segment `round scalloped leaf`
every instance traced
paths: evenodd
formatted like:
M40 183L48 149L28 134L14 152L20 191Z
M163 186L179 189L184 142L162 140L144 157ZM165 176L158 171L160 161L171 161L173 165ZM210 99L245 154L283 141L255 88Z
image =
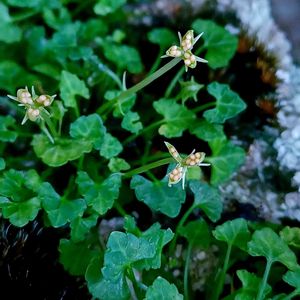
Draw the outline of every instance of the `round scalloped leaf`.
M85 153L91 152L93 146L91 141L79 140L70 139L64 138L59 138L55 139L55 144L51 143L45 135L39 134L40 135L35 135L32 141L32 145L37 156L42 159L44 163L50 166L55 167L61 166L65 164L69 161L77 159Z
M130 184L131 188L135 190L136 198L148 205L151 209L155 211L160 212L172 218L176 217L180 213L181 205L185 202L186 194L182 187L180 183L171 187L168 186L166 178L161 181L152 182L139 175L135 175L132 179Z
M227 84L221 84L217 82L213 82L208 85L207 89L209 94L216 98L216 107L212 109L206 110L203 115L206 120L211 123L223 123L227 120L236 116L246 108L246 103L240 98L238 94L231 90Z
M227 30L212 21L208 20L197 19L197 20L193 22L192 27L195 31L199 33L204 32L203 37L204 42L204 46L207 50L205 57L206 60L208 60L208 65L213 69L227 66L230 60L234 55L236 51L238 43L238 39L227 31Z
M206 183L194 180L190 182L189 186L193 193L194 193L195 199L194 205L195 205L203 210L203 211L211 221L216 222L220 218L222 210L223 205L221 200L221 196L217 188L212 187Z
M217 226L216 228L213 232L214 237L218 240L226 242L229 245L233 245L241 249L246 250L247 248L247 243L250 239L251 237L250 233L248 229L247 221L241 218L239 218L234 220L225 222L221 225Z
M41 202L39 198L35 197L25 201L19 202L13 202L9 200L10 199L4 197L0 197L0 208L2 208L2 213L3 217L9 219L10 223L18 227L22 227L26 225L29 221L31 221L35 219L41 207L40 206L40 202Z
M263 228L263 229L255 231L250 242L248 242L248 253L253 256L263 256L270 262L279 262L283 264L292 271L297 269L297 259L294 253L287 245L272 229L268 228Z
M147 288L146 296L145 300L183 300L183 296L178 292L177 288L174 284L170 284L167 280L161 277L157 277L151 286Z

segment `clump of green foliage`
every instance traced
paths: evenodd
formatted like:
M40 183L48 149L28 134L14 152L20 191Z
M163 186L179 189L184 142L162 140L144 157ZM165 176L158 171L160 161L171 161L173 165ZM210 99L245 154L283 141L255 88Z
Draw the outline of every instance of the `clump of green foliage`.
M184 76L185 66L193 76L205 70L207 74L228 66L237 49L238 39L211 20L195 19L190 26L197 34L204 33L192 52L204 56L208 67L202 64L194 65L192 53L185 57L187 44L182 48L179 56L171 45L178 45L176 34L168 28L155 28L148 31L146 40L139 35L139 28L126 25L125 0L112 1L104 0L81 2L72 1L6 0L0 4L0 87L2 91L0 125L0 214L14 226L21 227L38 218L47 226L65 230L65 236L59 244L60 262L71 275L84 277L91 295L98 299L184 299L193 299L192 280L189 273L193 250L205 251L214 247L218 248L218 261L205 284L206 299L216 300L223 296L227 299L289 299L300 294L300 274L295 253L299 253L299 228L269 226L239 218L216 225L222 215L222 199L218 186L228 180L244 161L245 150L231 142L223 128L227 120L235 118L246 109L246 104L229 85L215 80L202 82ZM178 161L188 181L183 186L174 179L168 187L169 175L176 162L167 151L163 141L171 142L181 152L192 151L194 146L207 153L205 162L210 164L209 171L203 171L186 160ZM122 217L124 227L110 230L107 239L98 230L102 220ZM291 286L288 294L275 295L277 290L271 286L282 280ZM138 45L152 45L157 52L157 60L149 61L149 53ZM178 244L183 245L184 266L175 259ZM236 263L251 260L250 270L235 268ZM276 277L270 279L270 271L275 263L280 266ZM170 62L159 59L166 52L172 57ZM182 276L173 276L172 270L180 267ZM223 288L229 285L225 274L230 274L231 291ZM21 106L5 97L8 92ZM21 123L23 115L32 122ZM35 86L35 91L30 92L26 87ZM165 83L156 86L154 80Z

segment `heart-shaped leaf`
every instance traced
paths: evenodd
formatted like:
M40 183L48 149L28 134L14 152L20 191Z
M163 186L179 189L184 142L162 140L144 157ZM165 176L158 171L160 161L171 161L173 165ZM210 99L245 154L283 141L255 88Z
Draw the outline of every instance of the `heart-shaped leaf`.
M77 75L71 73L66 71L62 71L61 75L60 86L60 91L61 97L64 102L65 107L71 107L75 108L78 106L76 100L75 96L81 96L86 99L88 99L90 95L89 96L89 91L84 82L77 77Z
M272 229L268 228L263 228L263 229L255 231L250 242L248 242L248 253L253 256L263 256L271 263L275 262L279 262L283 264L292 271L297 269L297 259L295 255L286 244Z
M235 219L231 221L228 221L216 227L216 228L213 232L214 237L218 240L226 242L227 244L232 246L233 245L243 250L247 250L247 242L250 240L251 236L249 231L248 228L246 220L239 218L240 219Z
M183 296L179 293L175 285L174 284L170 284L167 280L161 277L157 277L151 286L147 288L146 296L145 300L183 300Z
M198 207L204 211L208 218L214 222L215 222L220 218L222 210L223 204L222 206L221 196L219 192L216 188L212 187L206 183L194 180L190 182L189 186L193 193L195 198L194 202L194 206Z
M232 58L236 51L238 43L238 39L222 27L216 24L214 21L198 19L192 23L192 28L197 32L204 32L203 38L204 40L204 46L207 50L205 57L206 60L208 60L208 65L212 68L216 68L223 67L227 66L231 58Z
M160 114L164 116L164 119L161 121L163 125L161 125L159 129L159 133L167 138L178 137L182 136L184 130L188 129L193 121L196 119L196 115L191 111L189 111L185 106L177 104L175 100L171 99L161 99L153 103L155 110Z
M136 198L148 205L151 209L155 211L160 212L172 218L176 217L179 213L182 205L185 201L186 196L185 192L180 185L174 185L171 189L167 183L167 179L165 178L161 181L152 182L139 175L135 175L132 179L130 184L131 188L135 190Z
M212 95L212 96L216 98L216 108L210 109L205 111L203 115L205 119L211 123L223 123L227 120L234 117L244 110L245 110L246 106L245 102L241 99L237 93L233 92L227 84L221 84L217 82L213 82L208 85L208 93Z
M86 172L79 172L76 181L77 185L78 184L81 195L83 195L88 205L90 206L97 212L101 215L105 214L108 210L112 208L114 201L118 198L119 194L119 190L121 186L121 175L116 173L111 175L101 183L97 184L90 178Z
M232 175L243 163L245 158L245 154L244 150L240 147L234 145L230 142L218 139L213 141L209 142L209 145L212 150L212 156L206 158L211 164L212 170L211 183L215 185L225 181L229 179Z

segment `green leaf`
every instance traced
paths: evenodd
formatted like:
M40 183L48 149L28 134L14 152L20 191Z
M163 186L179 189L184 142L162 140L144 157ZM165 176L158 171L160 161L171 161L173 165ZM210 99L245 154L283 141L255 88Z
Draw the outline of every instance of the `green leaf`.
M202 219L198 220L189 222L186 226L180 228L179 232L181 236L184 236L192 246L200 246L206 248L209 246L211 240L211 236L209 228L206 222Z
M60 91L61 97L64 102L65 107L71 107L76 108L77 106L76 95L82 96L83 98L88 99L90 96L88 88L87 88L85 83L81 80L74 74L70 73L66 71L62 71L61 75L60 86Z
M90 178L86 172L78 172L76 183L78 184L80 193L84 196L86 201L88 205L92 206L93 209L101 215L105 214L108 210L112 208L114 202L119 196L119 190L121 186L121 175L116 173L109 176L109 177L99 184L97 184Z
M300 269L299 269L295 271L289 271L285 274L284 274L282 278L286 282L290 285L296 288L296 289L300 289ZM300 291L299 292L300 294Z
M5 142L15 142L16 139L18 135L17 134L15 131L8 129L13 126L14 126L15 122L15 119L12 117L8 115L9 116L0 116L0 141Z
M280 237L290 246L292 246L299 249L300 247L300 228L296 227L292 227L286 226L280 232Z
M105 16L109 14L114 12L121 7L126 3L126 0L98 0L94 7L94 10L95 14L103 16Z
M115 44L111 42L111 40L106 41L108 42L103 43L103 48L105 57L110 61L116 65L120 70L121 71L128 71L131 73L140 73L143 69L143 67L140 55L138 51L134 48L126 45L121 44Z
M249 230L248 231L247 221L241 218L240 218L229 221L228 221L216 227L216 228L213 232L214 237L218 240L225 242L229 245L233 245L243 250L247 250L247 242L250 240L251 236Z
M9 200L10 199L4 197L0 197L0 208L2 208L2 213L3 217L9 219L10 223L18 227L22 227L26 225L29 221L31 221L35 219L40 209L40 201L41 200L36 197L27 200L22 202L13 202Z
M4 169L5 169L6 165L5 161L1 156L0 159L0 171Z
M155 269L157 269L161 267L161 258L162 250L165 245L171 241L174 235L172 231L169 229L166 230L160 229L160 224L158 223L154 223L149 229L142 233L141 237L146 239L149 243L155 245L155 249L156 249L154 256L151 258L146 258L142 260L135 263L133 267L140 269L144 269L149 270L150 268Z
M105 279L109 280L114 282L119 280L124 277L124 274L127 268L133 264L144 259L150 259L154 257L156 252L155 245L151 243L146 239L142 237L138 238L130 233L126 233L115 231L110 234L107 245L107 249L105 253L104 260L104 266L102 269L102 273Z
M69 11L64 7L60 7L57 11L57 13L56 14L54 10L47 8L43 9L43 17L46 24L50 27L58 31L59 31L67 24L71 22L71 16Z
M95 114L91 114L91 115L79 117L76 121L71 124L70 129L70 134L73 139L63 138L55 138L55 144L53 144L43 135L34 135L32 143L36 155L42 159L44 163L54 167L60 166L65 164L69 161L77 159L85 153L91 152L92 148L101 149L104 143L106 134L106 129L103 124L101 118Z
M173 44L177 42L178 38L174 33L174 32L167 28L155 28L150 31L147 36L148 36L149 41L155 44L157 44L163 49L165 49L169 47Z
M17 171L13 169L7 170L9 171L4 172L2 177L0 177L0 195L12 199L12 202L21 202L25 200L29 199L35 196L41 183L38 175L35 170L23 171Z
M62 122L64 116L66 112L67 111L63 105L62 101L55 100L52 104L50 108L51 118L58 120L58 121Z
M211 123L223 123L227 120L236 116L246 108L246 103L240 98L238 94L231 90L227 84L221 84L217 82L213 82L208 85L208 93L212 95L212 96L216 98L216 108L211 109L205 111L203 115L205 119Z
M85 275L86 270L89 264L92 259L99 256L99 250L91 249L89 241L83 241L78 243L74 243L73 241L65 239L61 239L59 245L60 257L60 261L64 267L71 275L76 276L80 276Z
M140 231L136 225L136 223L135 218L129 215L126 215L124 218L124 229L125 229L127 233L131 233L137 236L139 236L141 235Z
M41 134L37 134L39 135L34 135L33 139L31 143L37 156L42 159L43 162L48 165L54 167L62 166L68 162L79 158L85 153L90 153L93 147L91 141L69 139L65 138L55 138L55 144L52 144L46 136Z
M151 209L155 211L160 212L172 218L176 217L179 213L181 208L182 203L184 203L186 198L185 192L180 185L174 185L171 189L167 183L167 179L165 178L161 181L152 182L139 175L135 175L132 179L130 184L131 188L135 190L136 198L148 205Z
M204 40L204 46L207 50L205 57L206 60L208 60L208 65L213 69L227 66L230 60L234 55L236 51L238 43L238 39L222 27L218 25L212 21L206 20L198 19L192 23L192 27L195 31L199 33L204 32L203 38Z
M113 116L117 118L123 118L124 114L127 114L133 106L135 104L136 98L136 94L130 94L128 97L122 98L121 102L118 97L121 93L121 91L113 90L109 90L105 92L104 98L109 101L116 99L117 99L117 103L113 106L115 106L113 113Z
M181 99L183 104L190 98L194 98L192 99L197 102L198 101L197 96L198 92L205 86L202 84L200 84L194 81L192 77L192 80L190 81L180 82L180 87L181 89L177 97L177 98Z
M92 214L91 216L85 217L80 216L75 218L71 223L70 225L71 229L71 240L75 242L79 242L85 239L86 235L90 232L91 228L95 226L97 223L98 217L96 214Z
M47 212L57 209L57 208L60 204L60 196L55 190L50 183L46 182L45 182L43 183L42 183L38 191L38 196L40 200L41 198L42 204L42 206L45 210Z
M16 88L19 87L30 86L35 85L40 82L38 78L35 76L31 74L23 68L17 63L13 61L7 60L0 62L0 88L3 89L7 91L11 94L15 94Z
M212 168L211 183L215 185L225 181L229 179L232 175L243 163L245 158L245 154L244 150L240 147L234 145L230 142L218 139L210 142L209 141L209 145L212 150L212 156L205 159L210 162Z
M222 125L210 123L204 119L200 120L196 120L198 121L190 128L191 133L195 135L200 139L209 142L214 140L217 139L225 140L226 138L225 133L224 135L223 127Z
M126 282L125 277L115 282L110 281L103 278L100 267L102 265L102 261L98 258L93 258L90 263L87 269L85 276L86 280L88 284L88 288L93 297L97 299L114 300L118 299L119 300L130 300L130 292L128 286Z
M14 25L9 13L7 6L2 3L0 3L0 41L7 43L12 43L20 41L22 36L22 32L20 28L18 26Z
M121 124L122 128L123 128L129 131L129 132L137 134L143 127L142 123L140 121L140 117L138 113L130 111L126 113L123 119Z
M261 284L261 278L259 278L255 275L245 270L238 270L237 273L238 278L241 280L243 287L236 292L238 292L235 298L233 299L238 300L251 300L255 299L257 295L257 291L258 291ZM266 285L263 292L263 299L272 291L271 287L267 284Z
M62 198L60 200L59 206L52 210L47 211L48 215L48 217L53 227L57 228L62 226L69 222L73 221L75 219L79 216L81 217L86 207L86 205L83 199L69 200Z
M129 289L126 283L127 270L134 268L136 268L140 270L152 268L159 268L161 265L161 254L163 246L171 240L173 236L173 234L170 229L166 230L160 229L160 225L157 223L141 234L137 228L135 231L139 232L140 238L130 233L124 233L116 231L112 232L108 240L106 253L104 259L104 266L102 269L103 278L98 272L100 263L96 261L91 263L87 271L86 276L90 290L94 297L101 299L130 299L130 294ZM130 227L134 228L135 226L134 221L129 218L131 223Z
M108 167L111 172L117 172L124 171L130 169L130 166L124 159L120 158L116 157L118 158L112 157L114 158L111 158L108 164Z
M66 64L69 57L72 60L77 60L81 59L86 60L92 57L93 53L93 49L87 46L83 46L79 40L78 42L78 37L81 24L78 20L74 22L61 25L59 30L53 34L52 39L48 42L48 46L51 50L51 52L55 55L55 59L62 64ZM78 88L81 86L86 89L84 83L79 80L76 76L72 79L69 75L67 85L70 83L75 83L78 85L75 90L80 91ZM67 73L73 75L65 71L62 71ZM69 86L67 89L71 88Z
M147 288L146 296L145 300L183 300L183 296L179 293L175 285L174 284L170 284L168 281L161 277L157 277L151 286Z
M21 7L34 8L40 9L44 7L55 8L61 7L60 6L60 1L58 0L49 1L45 0L7 0L7 3L11 6Z
M107 35L109 30L108 25L105 20L98 18L92 19L94 18L89 17L83 24L82 22L79 32L79 37L81 42L88 43L99 37L102 37Z
M216 222L220 218L222 210L223 205L222 204L221 196L217 188L212 187L206 183L201 183L203 182L193 180L189 184L190 189L191 189L194 194L195 199L194 202L194 206L196 206L203 210L203 211L211 221Z
M272 229L268 228L263 228L263 229L255 231L252 237L252 239L248 244L248 253L252 256L264 256L270 262L279 262L283 264L292 271L297 269L297 259L295 255L289 248L286 244Z
M104 125L100 116L96 114L91 114L91 115L79 117L77 120L70 125L70 136L76 139L79 139L84 140L93 144L95 149L99 150L100 149L104 139L104 137L106 133L106 129Z
M190 111L184 106L178 104L175 100L171 99L161 99L153 103L155 110L160 114L164 116L164 118L162 121L163 125L160 126L159 130L159 134L160 134L168 138L178 137L182 136L184 130L188 129L193 121L196 119L196 115L191 111Z
M100 153L100 155L106 158L107 159L111 159L111 158L116 156L121 153L123 149L122 145L117 138L116 138L109 133L106 133L104 137L104 140L101 146Z
M43 208L44 208L53 227L60 227L74 220L78 217L82 216L86 207L85 201L82 199L72 200L68 200L58 194L50 184L46 182L41 185L39 189L38 197L41 199Z

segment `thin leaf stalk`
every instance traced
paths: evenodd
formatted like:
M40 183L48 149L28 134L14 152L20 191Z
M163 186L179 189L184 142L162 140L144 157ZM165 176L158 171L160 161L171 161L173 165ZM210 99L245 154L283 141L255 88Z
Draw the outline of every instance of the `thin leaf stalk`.
M284 300L290 300L294 298L295 296L299 296L300 294L300 289L295 289L295 290L283 298L281 299Z
M184 273L184 298L185 300L189 300L189 286L188 282L189 276L189 268L191 255L192 249L192 244L189 243L189 245L187 251L185 264Z
M175 160L172 158L165 158L143 166L137 168L129 171L125 173L123 173L123 176L129 178L135 175L146 172L154 168L160 167L160 166L172 163Z
M271 260L267 260L267 262L265 270L262 281L260 285L259 290L257 295L256 300L263 300L263 295L267 282L267 281L273 261Z
M133 86L127 90L123 91L120 95L113 99L109 101L104 103L97 111L97 113L101 115L107 111L107 110L111 110L118 101L122 101L121 102L129 96L136 93L140 90L144 88L155 80L157 79L165 73L167 72L179 63L181 59L179 58L175 58L173 59L158 70L140 82Z
M179 222L176 228L175 233L175 234L170 245L170 252L171 254L174 253L178 236L180 229L182 228L189 217L191 213L192 213L196 206L195 204L194 204L189 207L189 208L185 213Z
M228 268L231 252L232 248L232 244L228 244L228 245L224 261L223 267L221 271L220 275L218 279L216 287L215 292L213 295L213 300L218 300L223 290L224 286L225 278Z

